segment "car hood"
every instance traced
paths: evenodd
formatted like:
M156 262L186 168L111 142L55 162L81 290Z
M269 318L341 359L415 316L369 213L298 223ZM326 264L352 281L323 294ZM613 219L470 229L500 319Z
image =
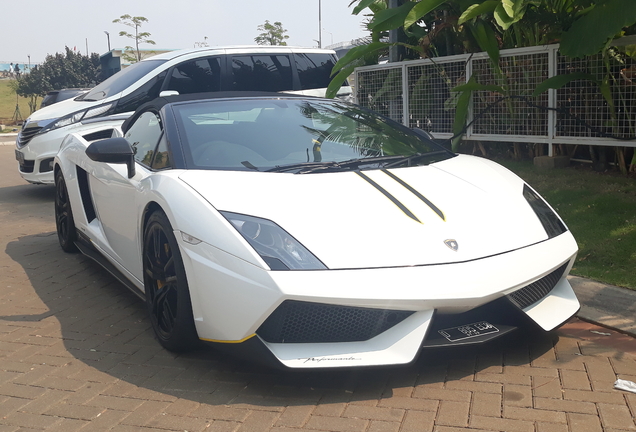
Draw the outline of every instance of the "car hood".
M313 174L303 174L224 171L186 171L179 176L217 209L264 218L275 222L298 240L330 269L347 269L426 265L468 261L503 253L546 240L547 234L522 194L524 182L513 174L498 165L483 159L467 156L457 156L448 160L425 166L383 170Z
M27 120L30 123L38 122L46 120L51 120L60 118L80 110L95 106L104 103L104 101L76 101L72 98L71 98L40 109L32 113Z

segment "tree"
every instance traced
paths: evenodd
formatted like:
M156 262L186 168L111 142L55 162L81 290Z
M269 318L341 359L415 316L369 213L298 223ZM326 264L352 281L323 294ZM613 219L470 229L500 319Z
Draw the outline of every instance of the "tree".
M471 93L475 91L488 91L502 94L503 101L518 96L511 94L500 66L499 57L500 49L540 45L560 42L560 52L570 58L600 54L604 60L607 71L604 77L590 80L599 89L614 114L615 108L609 89L611 74L608 59L623 55L610 48L611 40L617 37L636 33L636 1L612 0L424 0L404 1L397 7L388 8L389 0L352 0L355 15L368 8L372 12L368 27L371 33L371 43L351 49L333 68L334 77L329 85L327 95L333 97L342 83L355 67L377 60L379 54L396 45L404 46L425 57L483 51L488 54L495 74L503 85L487 86L473 81L453 89L457 96L456 116L453 131L457 137L453 145L458 145L464 126ZM581 74L551 78L538 86L537 90L545 91L549 88L559 88L575 80L582 80ZM383 35L393 29L402 29L410 40L390 44ZM624 172L623 150L620 150L619 163ZM636 153L631 166L636 167Z
M65 52L47 56L41 65L33 67L28 74L23 74L16 80L14 89L18 95L29 98L29 105L31 112L36 111L38 97L44 96L48 91L77 87L92 87L101 81L99 54L95 53L86 56L65 47Z
M135 47L130 46L126 46L124 50L133 51L133 56L125 52L122 54L122 58L133 63L142 60L142 55L138 45L145 43L153 45L157 44L152 40L148 38L152 35L148 32L140 32L139 30L142 24L148 22L147 18L141 16L133 17L127 14L120 16L120 18L113 20L113 23L119 23L130 27L134 29L134 34L123 31L119 31L119 36L123 36L135 40Z
M290 37L284 34L288 31L283 28L281 22L274 22L272 25L267 19L264 24L258 26L257 31L263 32L254 39L257 44L262 45L280 45L284 46L288 44L284 41Z

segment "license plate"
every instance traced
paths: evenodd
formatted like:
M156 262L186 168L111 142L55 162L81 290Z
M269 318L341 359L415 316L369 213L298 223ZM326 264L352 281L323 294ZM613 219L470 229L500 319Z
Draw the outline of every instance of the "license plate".
M456 341L492 333L499 332L499 329L493 325L485 321L484 321L474 323L446 329L440 330L437 332L450 341Z
M25 161L23 153L17 150L15 150L15 154L16 160L21 164L19 165L24 165L24 161Z

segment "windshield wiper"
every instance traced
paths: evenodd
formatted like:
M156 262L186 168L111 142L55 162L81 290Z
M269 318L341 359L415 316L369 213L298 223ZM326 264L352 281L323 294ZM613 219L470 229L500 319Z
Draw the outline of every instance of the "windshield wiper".
M408 166L412 166L412 162L423 159L429 157L440 155L450 155L449 151L443 150L439 150L441 151L436 151L424 153L416 153L412 155L408 156L403 156L395 161L384 166L384 168L392 168L397 166L401 166L405 164Z
M265 170L265 172L281 172L292 171L297 169L301 173L309 172L314 169L319 168L328 168L333 167L338 165L338 162L303 162L299 163L295 163L286 165L276 166L273 168Z
M267 170L264 172L282 172L298 170L297 174L315 173L319 171L328 172L357 169L366 165L383 165L384 168L390 168L403 165L410 166L413 161L426 157L444 154L448 155L449 151L443 150L426 153L417 153L407 156L402 155L382 156L352 159L340 162L331 161L327 162L304 162L278 166Z

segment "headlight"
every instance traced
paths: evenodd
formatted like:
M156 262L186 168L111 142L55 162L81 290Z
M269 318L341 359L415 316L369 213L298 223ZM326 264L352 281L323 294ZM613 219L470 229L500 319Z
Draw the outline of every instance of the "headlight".
M230 222L258 253L272 270L311 270L326 269L325 265L293 237L274 222L264 219L228 212L220 213Z
M114 103L110 103L101 105L76 112L60 118L56 121L52 122L40 130L39 133L44 133L79 122L84 119L86 119L100 116L108 113L114 105Z
M523 194L524 197L539 219L550 239L567 231L567 229L560 219L541 197L527 185L524 185Z

